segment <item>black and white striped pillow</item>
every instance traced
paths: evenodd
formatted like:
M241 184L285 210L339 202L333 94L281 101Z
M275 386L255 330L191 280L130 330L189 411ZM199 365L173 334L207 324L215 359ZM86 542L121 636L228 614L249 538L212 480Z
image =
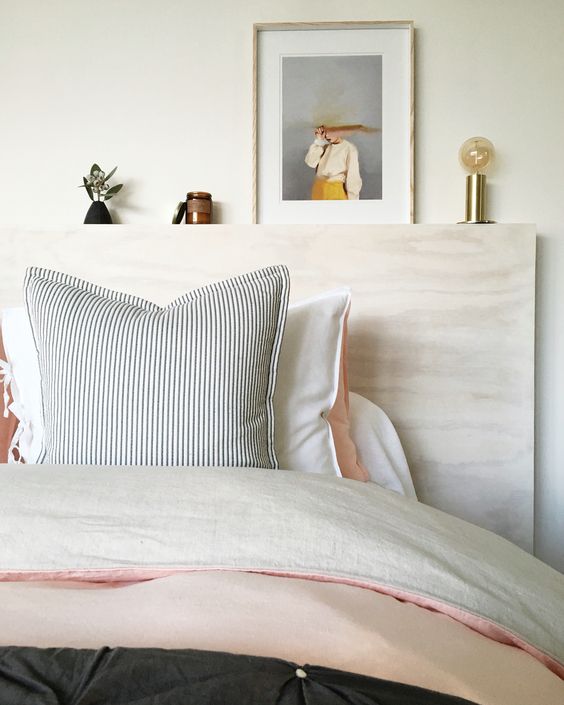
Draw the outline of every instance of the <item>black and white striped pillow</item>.
M274 445L273 399L278 360L288 304L289 276L286 267L278 265L188 292L165 308L133 296L111 291L70 276L39 268L29 268L23 289L37 349L42 383L44 434L43 448L39 462L114 465L163 465L277 467Z

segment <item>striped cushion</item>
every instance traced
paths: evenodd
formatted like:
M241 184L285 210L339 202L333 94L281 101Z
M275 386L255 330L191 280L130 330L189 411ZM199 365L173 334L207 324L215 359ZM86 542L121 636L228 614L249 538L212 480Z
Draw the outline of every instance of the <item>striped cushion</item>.
M286 268L279 265L194 290L163 308L133 296L111 291L67 275L38 268L29 268L23 288L35 340L41 374L45 431L40 462L89 464L278 467L274 447L273 398L278 358L286 316L290 279Z

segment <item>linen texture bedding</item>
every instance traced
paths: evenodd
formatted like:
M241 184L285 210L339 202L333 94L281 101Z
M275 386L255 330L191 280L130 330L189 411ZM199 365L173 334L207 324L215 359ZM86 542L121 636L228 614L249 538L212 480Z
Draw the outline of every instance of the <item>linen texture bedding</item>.
M259 594L275 617L266 630L274 640L294 612L300 614L300 600L283 601L293 585L307 584L305 604L332 607L326 615L312 613L315 630L323 632L326 648L315 647L304 626L298 628L288 654L283 639L256 653L252 638L231 644L216 640L212 648L267 655L388 678L384 663L408 652L415 635L431 644L447 621L458 628L456 639L445 638L435 667L415 668L408 679L396 671L397 680L413 683L413 675L423 671L423 685L482 702L527 702L508 698L506 681L504 698L483 694L467 675L450 676L458 671L448 660L449 654L462 655L471 638L495 647L496 653L481 652L481 681L492 680L491 665L516 681L516 691L527 692L523 681L529 676L541 691L535 702L551 702L543 694L563 693L564 626L558 617L564 613L564 577L498 536L375 486L341 479L261 470L118 467L37 466L1 467L0 523L0 569L2 604L1 640L5 644L52 646L170 646L153 618L148 643L138 644L125 627L133 618L139 629L148 609L173 610L180 623L198 585L196 576L219 576L251 579L253 599L237 602L223 583L206 585L205 624L224 601L257 640L268 619L255 614ZM350 601L352 624L372 638L357 640L349 633L347 643L357 643L352 661L329 662L341 635L330 626L342 616L346 601ZM386 631L380 604L384 599L390 614L397 614L389 605L402 605L402 618L393 622L404 641L392 659L394 629ZM174 648L209 648L210 627L200 630L184 629L182 635L199 633L203 638L199 643L173 643ZM76 589L75 580L90 588L92 581L149 581L117 588ZM363 669L353 666L367 643ZM76 618L79 613L96 617L88 626ZM185 599L173 599L172 594L180 586ZM216 636L234 632L218 627ZM433 621L422 628L421 615ZM507 666L516 657L520 666Z

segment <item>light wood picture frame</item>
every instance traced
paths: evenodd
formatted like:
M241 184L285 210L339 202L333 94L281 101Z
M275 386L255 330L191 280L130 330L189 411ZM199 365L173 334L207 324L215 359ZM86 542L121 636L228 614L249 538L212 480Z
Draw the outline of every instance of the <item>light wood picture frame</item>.
M300 23L258 23L253 26L253 186L252 217L254 223L414 223L414 23L410 20L387 21Z

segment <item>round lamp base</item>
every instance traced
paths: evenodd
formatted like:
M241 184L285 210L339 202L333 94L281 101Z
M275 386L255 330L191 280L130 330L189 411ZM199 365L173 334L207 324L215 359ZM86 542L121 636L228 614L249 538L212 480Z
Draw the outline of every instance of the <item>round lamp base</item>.
M497 221L489 220L468 220L466 221L458 221L457 224L495 224L496 222Z

